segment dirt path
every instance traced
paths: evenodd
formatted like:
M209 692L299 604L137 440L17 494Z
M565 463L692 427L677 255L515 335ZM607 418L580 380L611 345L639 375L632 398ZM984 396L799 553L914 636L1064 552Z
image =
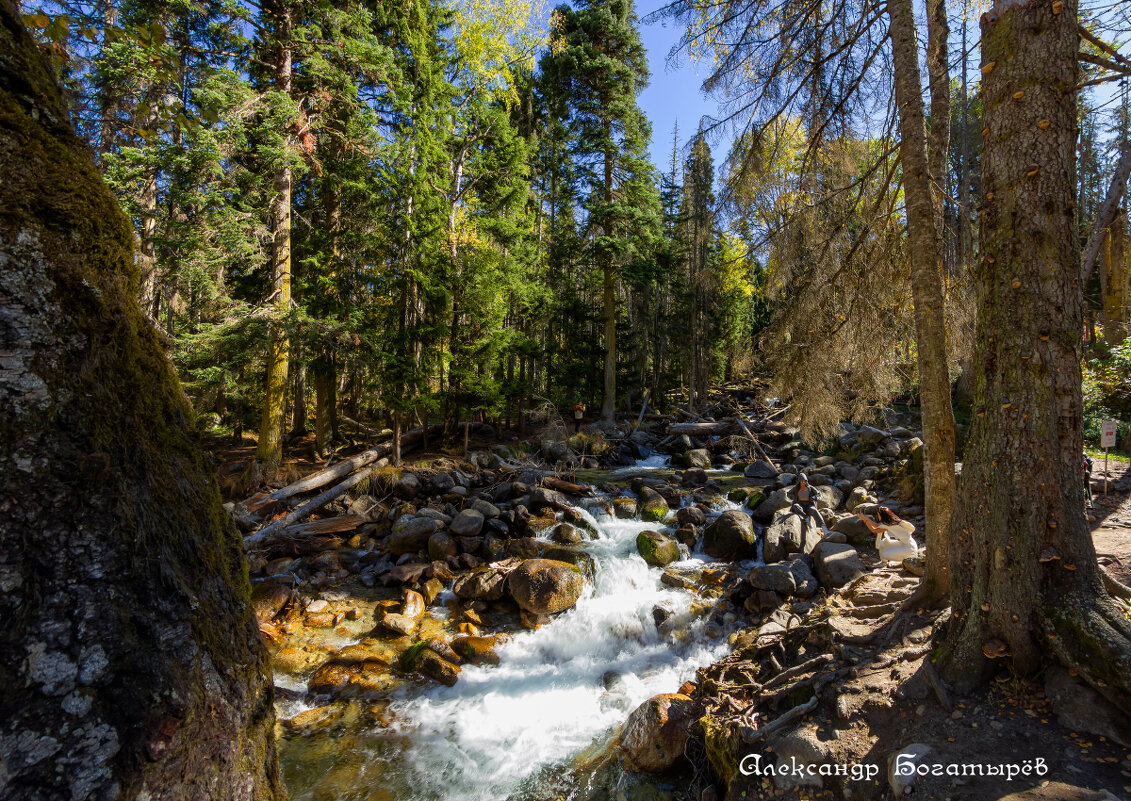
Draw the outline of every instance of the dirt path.
M1092 525L1093 539L1097 553L1108 572L1123 584L1131 584L1131 462L1108 462L1108 496L1103 495L1104 473L1102 460L1097 460L1093 472L1093 508L1090 513L1095 519Z

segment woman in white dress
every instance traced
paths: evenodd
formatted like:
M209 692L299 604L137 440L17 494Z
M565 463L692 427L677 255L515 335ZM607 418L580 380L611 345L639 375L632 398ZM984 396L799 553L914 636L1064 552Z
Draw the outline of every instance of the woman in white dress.
M921 556L921 550L913 538L914 528L913 524L898 517L889 508L881 506L878 511L876 521L861 513L857 513L857 517L862 520L872 533L876 535L875 546L883 560L890 563L901 563L905 558Z

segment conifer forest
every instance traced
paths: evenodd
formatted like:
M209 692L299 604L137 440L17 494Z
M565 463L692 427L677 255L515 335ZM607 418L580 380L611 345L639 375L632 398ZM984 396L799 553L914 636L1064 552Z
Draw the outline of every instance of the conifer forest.
M117 0L0 0L0 617L0 801L704 801L926 798L930 801L1131 801L1131 4L1124 0L618 0Z

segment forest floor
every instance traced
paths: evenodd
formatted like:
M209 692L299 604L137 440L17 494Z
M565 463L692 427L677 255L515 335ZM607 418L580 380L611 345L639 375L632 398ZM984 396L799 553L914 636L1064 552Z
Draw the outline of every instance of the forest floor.
M1108 484L1108 495L1103 494L1104 468L1102 459L1096 461L1093 473L1093 509L1091 513L1095 519L1092 524L1093 538L1097 552L1109 573L1123 584L1131 586L1131 461L1109 461L1107 476Z

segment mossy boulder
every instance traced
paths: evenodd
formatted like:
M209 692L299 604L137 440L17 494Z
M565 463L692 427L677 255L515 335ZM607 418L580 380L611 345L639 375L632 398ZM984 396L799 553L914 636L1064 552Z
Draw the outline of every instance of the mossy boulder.
M611 500L615 516L619 519L634 519L637 514L637 503L636 499L629 497L618 497Z
M716 521L707 527L704 536L704 551L713 558L730 561L755 558L757 554L756 537L751 517L740 510L729 510L722 513Z
M542 558L569 563L580 569L584 578L590 581L595 580L596 572L595 561L590 553L578 547L562 546L548 547L542 554Z
M654 531L641 531L637 537L636 544L640 554L649 565L663 567L680 559L679 545L676 540L669 535Z
M548 559L527 559L507 577L507 587L512 597L521 609L534 615L553 614L571 608L580 597L584 584L581 569L572 564Z
M649 487L643 485L638 491L640 518L648 522L658 522L663 520L671 511L666 500L656 491Z
M699 725L703 735L707 759L716 775L720 778L724 787L729 785L734 778L739 775L739 764L745 749L738 733L721 718L710 715L705 715L699 719Z

